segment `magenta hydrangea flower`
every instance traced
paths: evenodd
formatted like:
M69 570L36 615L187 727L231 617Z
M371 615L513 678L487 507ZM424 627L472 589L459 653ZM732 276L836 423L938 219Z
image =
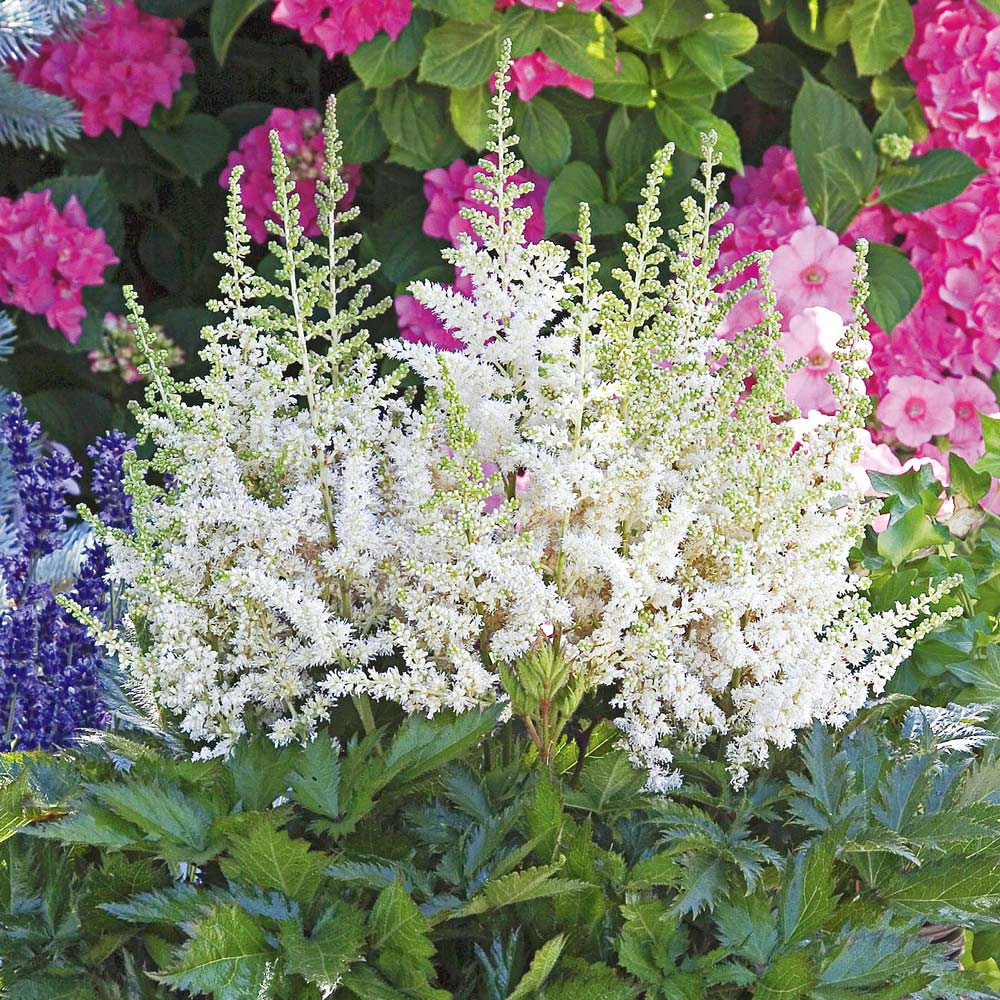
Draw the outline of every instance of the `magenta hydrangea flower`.
M237 149L229 153L227 165L219 177L220 186L227 187L234 167L239 163L245 168L240 183L247 228L252 238L259 243L267 243L268 235L264 220L277 221L273 208L275 191L272 174L272 155L268 133L275 129L279 134L282 148L287 158L300 200L300 223L308 236L320 235L315 200L317 182L321 175L324 159L324 147L321 115L313 108L297 110L275 108L263 124L252 129L241 138ZM361 176L361 167L355 164L345 164L342 174L349 187L341 207L348 207L353 202Z
M447 168L436 168L424 173L424 192L428 205L423 224L423 232L430 237L445 239L457 247L460 234L474 235L470 222L459 214L463 208L474 208L484 211L493 211L470 195L476 186L475 175L481 172L477 164L470 165L458 158ZM515 183L531 182L533 190L516 200L516 206L520 208L529 207L532 214L525 226L525 238L530 243L540 242L545 235L544 202L551 181L526 167L513 176Z
M521 101L528 101L535 97L544 87L566 87L586 98L592 98L594 94L594 84L592 80L569 72L540 50L530 55L515 59L511 62L510 77L507 86L508 90L516 91ZM490 80L490 89L496 91L495 74Z
M916 86L916 92L928 122L938 132L931 145L948 145L962 150L982 165L991 169L1000 169L1000 17L981 4L964 0L919 0L914 9L916 33L904 63Z
M379 31L385 31L394 42L412 18L412 0L333 0L278 0L272 15L273 22L298 30L304 41L319 46L330 60L340 53L351 54L364 42L371 40Z
M914 448L924 445L937 435L948 435L955 426L954 395L950 387L916 375L897 375L889 379L887 391L877 406L877 417L895 436L902 444Z
M155 104L169 106L184 74L193 73L195 68L187 42L178 36L183 20L162 18L140 11L132 0L106 4L103 11L88 18L79 37L73 40L47 41L36 56L21 63L15 72L19 80L53 94L68 98L80 108L82 129L90 137L109 130L120 136L125 120L147 126Z
M731 181L734 207L739 207L777 202L797 209L805 204L806 200L797 171L794 155L790 149L776 144L764 152L760 168L746 165L742 175L736 174Z
M851 321L853 317L852 303L855 256L852 250L842 245L837 234L822 226L814 225L803 228L792 234L787 241L773 253L770 269L776 288L779 309L786 321L811 306L821 306L839 313L844 320Z
M0 198L0 301L31 313L44 315L50 326L60 330L71 344L79 340L86 310L82 302L83 287L102 284L104 268L118 262L102 231L88 226L85 212L75 197L70 197L61 213L54 205L49 191L26 192L17 199Z

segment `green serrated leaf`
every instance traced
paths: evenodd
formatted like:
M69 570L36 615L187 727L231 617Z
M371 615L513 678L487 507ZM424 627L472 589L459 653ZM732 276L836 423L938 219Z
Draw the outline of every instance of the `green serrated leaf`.
M486 84L466 89L451 89L449 99L449 111L453 127L461 139L474 150L478 152L485 148L490 139L490 125L488 112L491 106L491 96Z
M285 954L287 970L326 990L335 989L347 967L360 958L365 941L365 918L363 913L355 907L345 903L338 903L326 910L316 923L308 938L296 921L288 921L281 926L280 943Z
M189 941L180 949L173 961L158 973L149 973L154 979L176 989L182 989L194 994L209 994L216 1000L245 1000L258 995L264 983L268 964L274 954L267 945L264 932L251 917L234 904L215 906L208 914L188 926Z
M500 40L500 22L468 24L450 21L427 32L423 54L420 60L419 81L449 87L467 89L486 82L494 72Z
M311 902L320 886L324 871L331 859L320 851L313 851L307 841L291 837L287 832L276 828L274 814L260 813L244 813L228 817L225 823L225 837L228 847L228 855L220 859L220 866L226 878L269 889L276 889L288 897L307 905Z
M540 43L541 50L568 71L598 82L614 82L616 75L615 67L617 58L614 34L608 21L600 13L585 14L569 8L564 8L546 17Z
M631 52L623 52L619 55L615 78L611 81L599 81L595 83L595 96L613 103L634 107L645 108L649 106L653 96L647 67L641 58Z
M659 42L674 40L695 31L704 24L706 16L710 13L709 4L703 0L647 0L639 12L628 19L625 27L618 33L623 40L644 52L651 53L657 51Z
M187 115L177 126L164 130L149 128L142 130L142 138L151 148L185 175L200 185L206 173L221 162L228 152L230 140L229 131L219 120L207 114L195 113Z
M784 877L779 909L779 932L783 943L791 944L801 940L820 928L831 918L835 908L833 870L835 847L831 838L825 837L817 841L808 849L797 853L787 867Z
M245 810L252 811L264 810L288 790L288 775L299 753L298 747L276 747L272 741L262 734L239 741L227 762L227 767L232 775L235 791ZM199 328L202 324L198 316Z
M549 898L579 892L587 888L587 884L576 880L557 877L562 865L556 864L518 870L497 879L488 881L480 892L460 910L447 915L447 920L487 912L534 899Z
M943 914L961 915L961 919L974 919L994 915L1000 912L1000 868L984 861L971 866L965 858L953 857L939 861L926 863L922 867L892 876L880 889L880 894L899 914L916 915L932 920Z
M561 934L542 945L535 953L528 968L513 991L508 995L508 1000L526 1000L534 995L537 991L541 989L557 965L566 942L566 936Z
M325 730L316 735L302 750L296 769L290 776L291 798L310 811L334 820L339 819L341 814L339 797L340 785L340 744Z
M435 973L430 957L436 952L430 938L428 921L400 883L396 882L382 891L376 900L368 919L368 936L375 953L377 966L393 984L404 988L426 986Z
M389 143L381 125L375 103L375 96L366 90L359 81L354 81L337 92L336 108L338 129L343 147L342 153L345 163L367 163L380 157L388 148Z
M6 840L28 822L28 814L25 808L25 803L30 791L27 769L22 769L17 777L0 785L0 843Z

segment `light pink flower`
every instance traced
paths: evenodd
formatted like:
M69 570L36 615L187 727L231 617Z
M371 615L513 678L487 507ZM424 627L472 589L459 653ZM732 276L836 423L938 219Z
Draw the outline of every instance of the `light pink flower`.
M52 203L49 191L25 193L15 200L0 197L0 301L35 314L44 314L50 326L59 329L71 344L79 340L86 311L82 301L83 287L102 284L104 268L119 261L106 241L103 230L90 228L83 209L75 197L70 197L61 213Z
M17 65L17 79L48 92L68 98L80 108L83 132L92 137L108 129L120 136L125 120L147 126L155 104L169 106L184 74L195 72L187 42L178 36L184 21L158 17L139 10L133 0L107 3L102 11L87 18L78 39L45 42L37 56Z
M278 0L271 18L276 23L298 30L304 41L319 46L330 60L339 53L352 54L362 42L370 41L379 31L385 31L394 42L412 18L412 0L305 0Z
M822 226L812 225L793 233L788 241L774 252L771 262L771 274L776 287L779 308L786 321L811 306L823 306L836 312L848 323L854 318L850 302L853 292L854 253L848 248L841 245L837 234Z
M268 238L265 220L277 221L273 209L275 191L272 174L272 156L269 138L270 131L278 130L282 148L286 155L299 197L300 222L308 236L319 235L315 198L317 182L324 164L324 147L320 114L313 108L298 110L275 107L264 124L252 129L242 137L236 150L229 152L227 166L220 175L220 185L227 188L233 168L241 163L245 170L240 182L247 228L255 242L266 243ZM346 164L342 174L348 185L348 191L341 204L346 208L353 202L361 176L360 165Z
M477 164L470 165L458 158L447 168L436 168L424 173L424 192L428 205L423 224L423 232L429 236L447 240L457 247L461 233L474 236L471 223L460 215L462 208L474 208L494 214L492 210L470 195L476 186L475 175L481 171ZM528 168L524 168L513 177L516 183L531 182L533 190L516 201L517 207L531 208L531 216L525 226L525 238L530 244L542 241L545 231L544 202L550 181Z
M592 98L594 94L594 84L592 80L569 72L541 51L512 60L508 90L516 91L521 101L528 101L535 97L544 87L566 87L586 98ZM496 87L495 76L490 79L490 89L495 92Z
M844 331L844 324L837 314L823 307L810 307L791 319L788 332L784 333L779 343L786 362L792 362L805 357L807 364L789 376L786 386L786 395L804 413L814 410L829 414L836 411L837 403L827 377L841 368L832 356Z
M890 428L901 443L909 447L915 448L930 441L933 436L951 432L955 424L954 395L949 387L918 376L904 376L897 375L889 379L887 393L878 404L877 417L886 427Z
M948 385L953 394L953 408L956 421L949 435L953 445L962 446L973 443L978 444L982 442L982 430L980 414L994 415L1000 412L994 392L985 382L975 376L966 376L961 378L948 380Z

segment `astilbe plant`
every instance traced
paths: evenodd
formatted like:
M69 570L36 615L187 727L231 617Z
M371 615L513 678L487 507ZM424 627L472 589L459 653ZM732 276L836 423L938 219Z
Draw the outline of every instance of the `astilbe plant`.
M171 378L131 297L140 347L151 360L147 410L136 413L155 456L129 467L136 533L105 531L115 574L130 593L125 631L104 637L129 672L209 755L225 754L244 731L265 727L278 744L309 737L338 702L351 696L370 723L370 698L389 700L412 712L462 711L498 700L508 702L547 761L585 693L616 718L634 761L649 769L653 789L672 785L671 747L721 736L734 782L816 719L841 726L887 679L915 642L951 612L931 613L950 581L904 605L873 615L849 557L874 513L850 474L866 412L867 343L860 322L846 329L830 382L841 409L828 421L801 421L786 401L773 292L762 285L764 321L723 341L715 333L740 293L720 289L755 258L712 276L721 241L718 161L707 138L704 169L670 247L658 223L658 197L671 150L656 156L613 290L599 281L584 205L574 257L552 242L529 243L508 104L508 58L498 73L491 146L481 163L480 209L464 210L475 231L443 255L472 286L467 294L420 282L414 293L466 347L450 355L400 341L386 346L388 377L362 326L383 306L367 304L369 267L357 267L348 256L358 237L338 235L355 214L335 208L345 190L331 104L317 217L322 240L304 235L292 177L273 133L277 222L268 222L280 268L274 282L252 273L240 203L238 169L233 171L220 322L204 333L210 373L186 389ZM421 377L425 398L416 410L397 390L407 369ZM856 305L866 291L860 264Z

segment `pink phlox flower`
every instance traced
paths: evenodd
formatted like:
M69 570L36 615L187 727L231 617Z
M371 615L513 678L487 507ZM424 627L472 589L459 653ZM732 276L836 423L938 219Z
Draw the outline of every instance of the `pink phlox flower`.
M107 3L103 10L88 17L78 38L45 42L36 57L27 59L15 68L19 80L48 92L68 98L80 108L84 134L95 137L107 129L120 136L125 120L141 126L148 126L155 104L169 106L184 74L193 73L195 68L187 42L178 36L184 21L158 17L138 9L133 0Z
M803 414L813 410L830 414L838 408L828 376L841 369L833 356L845 328L840 315L824 307L810 307L790 320L788 331L781 336L779 346L787 364L805 358L804 366L791 373L786 384L786 394Z
M787 320L811 306L823 306L836 312L848 323L854 318L850 301L853 294L855 256L851 250L841 244L837 234L821 226L815 225L804 228L792 234L786 243L775 250L771 260L771 275L776 287L779 310Z
M592 80L569 72L540 50L530 55L513 59L510 70L510 78L507 85L508 90L515 91L522 102L532 100L544 87L566 87L586 98L592 98L594 94L594 84ZM496 83L495 74L490 80L490 89L495 93Z
M435 168L424 173L424 192L428 205L423 224L423 232L428 236L447 240L455 246L459 246L459 236L463 233L474 237L471 223L460 214L463 208L474 208L495 215L495 210L474 198L471 193L477 185L475 175L482 172L478 164L470 165L458 158L448 168ZM534 186L531 191L516 200L516 207L532 209L525 227L525 240L530 243L542 241L545 233L544 204L550 181L526 166L513 177L515 183L529 182ZM496 161L491 153L488 159Z
M412 0L325 0L278 0L271 18L275 23L298 30L304 41L321 47L329 60L338 54L352 54L362 43L373 39L379 31L385 31L394 42L412 18Z
M294 179L299 197L300 223L308 236L317 236L320 232L315 201L317 184L324 162L324 149L321 117L314 108L299 109L275 108L263 124L252 129L241 138L237 148L229 153L227 165L219 177L220 186L227 187L233 168L241 163L245 169L240 183L247 228L254 240L259 243L267 243L268 237L265 220L278 221L273 209L275 191L272 174L272 156L269 138L270 131L277 130ZM348 191L340 206L347 207L354 201L361 176L360 165L346 163L342 174L348 185Z
M950 387L916 375L897 375L889 379L886 395L880 401L877 408L877 417L886 427L890 428L901 443L914 449L928 442L936 435L950 434L955 424L954 396Z
M101 229L89 228L83 207L71 196L61 212L52 204L50 191L28 192L15 199L0 198L0 301L34 314L44 314L50 326L59 329L71 344L80 339L86 309L82 301L82 288L102 284L105 267L118 262Z

